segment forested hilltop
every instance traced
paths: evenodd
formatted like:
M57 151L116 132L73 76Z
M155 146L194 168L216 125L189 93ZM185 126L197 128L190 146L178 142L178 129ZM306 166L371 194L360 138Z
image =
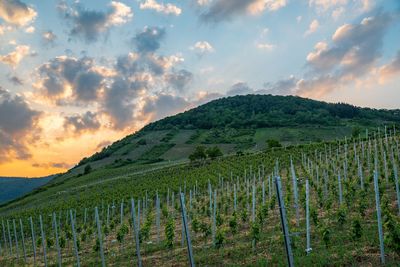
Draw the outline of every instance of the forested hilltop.
M91 162L98 162L97 166L103 166L114 162L118 165L136 163L153 163L167 160L171 161L187 159L190 153L199 145L218 146L227 154L250 150L259 150L265 148L265 144L268 139L273 139L288 144L295 144L336 139L359 134L366 129L396 125L400 124L400 110L382 110L367 108L362 108L343 103L329 103L293 96L252 95L221 98L179 114L165 118L149 124L139 131L113 143L90 157L81 160L77 166L82 166Z
M208 129L225 127L242 128L255 128L288 126L309 125L321 125L329 126L347 123L345 120L353 120L363 124L368 124L372 122L375 124L384 123L400 123L400 110L380 110L368 108L362 108L343 103L338 103L334 104L293 96L253 95L248 95L244 96L235 96L218 99L188 111L161 120L150 124L143 128L143 131L171 129L173 127L177 127L181 129Z

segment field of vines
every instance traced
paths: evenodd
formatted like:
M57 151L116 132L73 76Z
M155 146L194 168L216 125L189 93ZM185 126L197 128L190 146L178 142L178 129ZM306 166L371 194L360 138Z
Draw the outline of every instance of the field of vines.
M59 184L0 211L0 266L223 266L381 266L398 266L400 262L400 218L399 187L400 139L395 129L386 129L363 134L356 138L271 149L261 153L224 157L218 160L194 164L183 164L130 175L107 182L78 187L68 192L67 182ZM102 175L108 175L104 170Z

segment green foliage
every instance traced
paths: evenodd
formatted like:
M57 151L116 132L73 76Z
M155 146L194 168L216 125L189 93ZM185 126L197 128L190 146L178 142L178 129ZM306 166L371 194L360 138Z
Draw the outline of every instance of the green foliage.
M358 138L358 137L361 133L361 128L359 127L353 127L352 132L352 138Z
M55 242L54 243L54 239L50 237L46 237L46 242L47 248L49 248L53 247Z
M122 243L124 239L124 238L129 231L129 229L127 225L126 224L122 224L117 231L117 239L120 244L122 244Z
M96 241L93 247L93 251L96 252L98 252L100 249L100 242L99 238L96 238Z
M263 225L266 218L267 218L268 214L268 206L266 202L265 204L260 206L262 207L258 210L257 215L258 221L260 225Z
M324 242L326 248L328 248L330 244L331 238L331 231L329 227L326 226L321 229L322 238Z
M139 145L146 145L147 143L146 139L141 139L136 143Z
M241 213L241 216L242 222L246 222L248 218L248 213L247 209L243 209Z
M152 147L152 148L141 155L138 160L140 161L144 161L147 163L153 163L158 161L162 161L163 159L160 158L162 155L174 146L175 146L175 144L167 143L161 143L163 144L156 145Z
M352 222L352 234L351 236L354 241L355 241L361 238L362 234L362 229L361 222L359 218L355 218Z
M392 214L389 207L389 203L388 199L384 197L382 200L382 208L383 218L384 224L383 222L384 232L384 240L387 245L388 246L399 255L400 255L400 220L399 216L396 216Z
M59 244L60 248L65 248L66 244L66 237L63 235L61 235L59 240Z
M82 174L86 175L89 174L92 170L92 168L90 164L87 164L84 169L84 173Z
M209 225L205 222L203 222L200 224L200 228L204 238L205 239L211 235L211 229Z
M318 214L317 209L313 208L311 208L310 214L313 221L314 225L318 226Z
M198 161L205 160L207 158L206 149L204 146L197 146L192 154L189 155L190 162L191 161Z
M166 238L165 243L167 248L173 248L174 244L175 232L175 223L173 218L171 217L169 217L165 226L165 234Z
M229 225L232 235L235 235L238 231L238 227L237 216L235 212L231 217L229 221Z
M346 221L347 212L345 207L343 206L342 205L339 209L338 213L337 214L337 220L340 226L343 226Z
M217 226L221 226L223 224L223 220L222 216L220 212L217 212L216 217L216 224Z
M146 219L146 221L144 225L140 230L139 236L140 242L142 242L148 240L150 236L150 232L153 219L153 215L152 217L151 214L149 214Z
M298 97L290 96L254 95L248 95L246 96L237 96L224 98L212 101L206 104L175 116L169 117L148 125L143 129L146 131L171 129L171 127L176 127L180 129L186 129L189 124L192 129L206 129L232 127L230 128L247 129L269 127L309 125L337 125L341 120L350 119L361 121L366 120L383 120L400 122L395 112L386 110L374 110L366 108L358 108L354 106L342 103L332 104Z
M260 239L260 226L257 222L253 222L255 223L252 223L251 228L251 235L252 241L253 239L256 244Z
M225 238L225 233L224 229L218 229L216 233L215 240L215 246L217 249L222 248L225 242L226 236Z
M277 140L272 139L268 139L266 142L268 148L277 148L282 147L281 143Z
M192 228L195 233L199 233L200 231L200 224L198 219L196 218L198 217L193 217L191 224Z
M206 151L207 156L211 159L213 160L217 158L222 156L223 154L219 147L217 146L213 146L215 147L208 148Z

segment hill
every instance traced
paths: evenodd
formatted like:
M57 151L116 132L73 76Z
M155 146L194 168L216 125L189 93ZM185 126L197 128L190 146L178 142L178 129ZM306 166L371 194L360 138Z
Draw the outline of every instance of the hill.
M388 132L387 137L370 132L368 139L360 138L276 148L244 155L233 155L213 160L208 160L198 165L186 163L148 168L134 164L113 168L98 168L87 174L62 180L56 179L30 195L0 207L0 215L11 232L11 243L5 229L3 244L11 244L13 252L5 245L4 253L0 255L0 266L24 266L24 257L14 255L18 249L14 242L13 221L21 218L25 234L24 245L19 238L19 249L26 244L28 265L44 266L44 258L54 264L60 259L65 266L74 266L78 258L82 266L101 266L101 252L98 240L102 240L104 258L107 265L129 266L136 265L138 259L135 250L138 246L144 266L188 266L188 258L184 240L179 191L185 196L194 260L199 266L286 266L286 255L281 226L280 211L275 188L275 174L280 174L294 261L297 266L363 266L381 266L376 210L375 190L380 193L386 266L397 266L400 259L399 237L400 229L396 191L398 168L400 162L399 137ZM374 161L379 171L378 186L374 186ZM30 217L33 221L36 239L31 237ZM55 223L57 226L60 243L55 242ZM132 221L140 225L140 231L135 233ZM95 219L95 206L99 212L99 225ZM136 208L132 214L131 197L135 200ZM33 251L33 240L36 240L36 260ZM18 223L15 232L18 237L21 232ZM308 228L311 240L305 236ZM306 191L307 183L309 187L308 199ZM58 248L62 257L57 257ZM306 256L305 249L311 252ZM98 230L102 237L98 239Z
M15 199L24 195L39 187L44 185L53 179L54 177L52 174L51 176L39 178L14 177L0 177L0 186L1 190L0 197L0 204L4 203L11 200Z
M195 109L156 122L106 148L101 152L81 161L80 165L21 198L0 205L0 215L6 227L0 229L6 253L0 254L0 266L19 266L24 264L24 258L16 256L6 245L11 244L15 252L26 244L28 265L44 265L44 258L53 264L61 259L63 265L72 266L79 260L82 266L101 266L101 250L108 265L133 266L139 260L134 251L138 246L144 266L187 266L188 262L184 239L179 192L183 193L189 218L189 231L192 239L194 259L199 266L282 266L286 264L286 251L284 246L276 188L281 188L287 215L287 222L295 266L352 266L357 265L380 266L380 256L376 204L380 201L386 266L397 266L400 259L400 222L398 218L398 167L400 163L400 135L392 127L377 129L371 127L398 124L399 120L398 111L364 109L342 104L331 104L293 97L260 96L245 96L217 100ZM184 159L185 153L190 153L199 144L220 146L226 152L223 157L191 163ZM267 148L260 145L270 138L282 141L284 147ZM233 126L228 118L249 114ZM200 115L212 122L202 129ZM254 108L269 102L274 99L263 112ZM25 229L24 243L14 237L22 233L21 228ZM140 231L136 233L132 222L139 223ZM133 214L130 199L135 199L136 207ZM12 229L14 220L20 220L22 224ZM59 243L55 242L56 235L54 229L58 229ZM287 125L279 124L279 117L286 121ZM99 222L94 219L97 206ZM311 117L325 117L320 122ZM296 107L286 112L285 106ZM280 176L282 188L276 184ZM375 191L381 195L375 199ZM226 114L217 115L226 109ZM36 239L31 236L32 228ZM56 257L59 250L62 257ZM310 114L302 117L299 113ZM99 248L101 239L103 250Z
M360 134L360 130L373 129L387 125L400 125L400 110L380 110L368 108L362 108L347 104L341 103L334 104L292 96L254 95L221 98L187 111L149 124L139 131L118 141L87 158L82 159L72 173L83 173L83 167L90 162L92 169L105 166L114 167L133 164L142 165L185 161L198 145L212 146L216 145L220 147L225 154L233 154L237 152L258 151L266 148L266 140L271 139L277 140L286 145L336 139Z

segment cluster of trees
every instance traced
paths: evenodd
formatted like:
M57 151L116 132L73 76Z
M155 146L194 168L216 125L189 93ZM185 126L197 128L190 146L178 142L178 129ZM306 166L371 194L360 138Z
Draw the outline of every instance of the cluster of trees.
M197 146L192 154L189 155L189 158L191 162L198 161L203 161L207 159L208 158L213 160L219 157L223 156L223 154L219 147L215 146L213 147L207 148L204 146Z
M219 99L180 114L157 121L146 126L143 130L160 130L171 129L171 127L177 127L181 129L208 129L229 127L234 128L255 128L288 126L311 125L336 125L348 119L356 120L365 124L383 122L400 123L400 110L379 110L367 108L361 108L351 105L343 103L334 104L323 102L292 96L252 95L245 96L236 96Z

